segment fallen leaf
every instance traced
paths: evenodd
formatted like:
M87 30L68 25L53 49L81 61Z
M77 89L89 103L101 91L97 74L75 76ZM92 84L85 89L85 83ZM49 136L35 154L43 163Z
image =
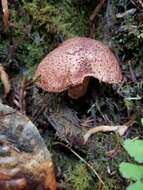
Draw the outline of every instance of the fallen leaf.
M3 13L3 20L4 28L4 32L8 32L7 31L9 27L9 14L8 5L8 1L6 0L1 0L2 7Z
M4 97L6 97L10 90L10 82L7 74L3 66L2 65L1 63L0 65L0 78L3 84L4 88Z

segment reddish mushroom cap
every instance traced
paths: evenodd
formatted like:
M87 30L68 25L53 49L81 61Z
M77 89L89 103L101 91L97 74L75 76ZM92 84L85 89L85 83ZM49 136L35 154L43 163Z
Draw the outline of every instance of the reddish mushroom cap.
M90 76L96 78L101 81L108 83L118 83L122 81L122 76L120 68L118 62L116 58L110 49L102 43L93 39L88 38L84 37L74 37L64 42L58 47L48 54L42 61L39 65L35 74L35 78L36 77L40 76L40 80L37 83L38 86L47 91L52 92L61 92L72 87L82 84L85 78Z

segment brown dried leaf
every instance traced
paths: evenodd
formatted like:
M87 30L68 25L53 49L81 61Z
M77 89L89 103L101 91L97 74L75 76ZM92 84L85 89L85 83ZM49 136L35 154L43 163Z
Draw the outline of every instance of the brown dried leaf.
M9 14L8 5L8 1L6 0L1 0L2 7L3 13L3 20L4 28L4 32L8 32L7 31L9 27Z
M83 134L84 134L86 130L83 128L79 127L80 125L80 120L77 116L77 113L72 109L64 105L62 105L58 110L52 113L52 111L49 115L48 118L47 118L49 122L53 127L56 131L56 134L59 138L60 139L67 142L67 140L70 144L74 145L75 143L76 145L79 144Z
M0 64L0 78L3 84L4 88L4 96L6 97L10 90L10 82L7 74L3 66Z

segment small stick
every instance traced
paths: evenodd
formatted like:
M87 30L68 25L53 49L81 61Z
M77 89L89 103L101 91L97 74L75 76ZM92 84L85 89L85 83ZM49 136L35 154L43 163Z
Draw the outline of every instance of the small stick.
M60 144L68 149L78 158L84 163L89 167L87 168L90 168L97 177L102 184L104 185L104 183L100 176L99 176L97 172L93 167L91 164L90 164L77 153L70 147L64 144L65 143L58 142L58 144Z
M128 121L122 125L114 125L116 126L104 125L98 126L90 129L86 132L83 138L84 140L84 144L86 144L90 136L96 133L101 132L109 132L113 131L116 132L121 136L125 135L124 134L130 126L134 123L137 116L136 112L135 114L132 115L129 121Z
M89 19L90 19L91 22L93 22L95 18L98 14L106 1L107 0L101 0L94 10Z
M5 70L2 64L0 62L0 78L3 84L4 90L4 97L6 97L9 92L11 87L8 75Z
M129 63L129 69L132 81L135 82L137 82L137 79L135 74L132 68L131 62L129 61L128 65Z
M8 32L7 31L9 27L9 15L8 2L7 0L1 0L2 7L3 13L3 20L4 28L4 32Z

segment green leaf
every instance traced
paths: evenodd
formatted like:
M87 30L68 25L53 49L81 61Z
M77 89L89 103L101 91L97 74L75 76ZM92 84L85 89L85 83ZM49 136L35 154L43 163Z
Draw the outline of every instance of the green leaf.
M129 185L127 189L125 190L143 190L143 183L139 182L136 182L136 183Z
M143 167L141 166L140 166L126 162L122 162L119 166L119 169L121 173L124 178L131 179L135 181L138 181L143 179Z
M123 145L126 150L129 154L130 156L134 157L135 160L141 163L143 163L143 140L131 140L129 139L124 141L124 145Z

